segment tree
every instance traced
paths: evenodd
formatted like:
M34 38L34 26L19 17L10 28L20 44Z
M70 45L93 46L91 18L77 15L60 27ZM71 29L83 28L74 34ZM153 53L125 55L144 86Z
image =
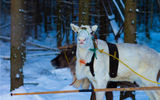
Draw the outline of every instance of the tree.
M136 0L126 0L125 5L125 9L124 13L125 15L124 30L124 42L127 43L136 43ZM134 100L135 100L135 95L131 93L135 91L127 92L123 91L119 94L121 94L120 96L120 100L122 100L128 97L130 97Z
M125 15L124 30L124 42L132 43L136 43L136 0L126 0L125 5L125 9L124 13Z
M149 22L148 24L150 16L149 15L149 3L150 5L149 0L146 0L145 3L146 7L145 5L145 30L146 36L149 40L150 39L149 28Z
M46 33L52 29L51 26L50 15L51 17L51 0L43 0L43 4L44 16L44 28ZM47 35L48 35L48 34L47 33Z
M56 11L57 17L56 18L56 22L57 28L56 26L57 32L57 47L61 46L62 44L63 37L62 36L62 27L61 14L62 13L61 6L61 2L60 1L62 0L56 0L57 6L57 13Z
M108 30L109 31L108 29L109 25L109 22L106 21L109 21L105 14L105 9L104 11L103 5L101 2L100 4L100 21L99 30L100 28L99 34L99 38L105 41L106 41L106 37L108 33L109 34ZM104 2L104 5L107 5L108 6L106 2ZM104 15L104 16L103 17L103 15Z
M23 85L23 67L25 59L25 54L26 56L25 51L25 23L24 16L25 6L24 1L26 0L11 0L11 75L10 73L11 77L11 89L10 89L11 91Z
M90 0L79 0L79 25L83 24L84 25L88 25L89 23L89 15L90 7L89 6Z

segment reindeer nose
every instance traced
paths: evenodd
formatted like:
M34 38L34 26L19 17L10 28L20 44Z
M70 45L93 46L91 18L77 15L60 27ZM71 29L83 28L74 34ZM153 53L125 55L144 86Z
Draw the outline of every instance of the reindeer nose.
M82 43L87 39L85 38L80 37L79 39L78 37L78 41L81 43Z

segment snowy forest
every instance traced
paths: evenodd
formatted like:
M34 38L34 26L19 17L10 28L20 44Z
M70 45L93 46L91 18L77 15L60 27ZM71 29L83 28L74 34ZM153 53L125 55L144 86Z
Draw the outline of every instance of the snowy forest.
M160 0L0 0L0 100L83 100L96 100L90 95L94 95L90 92L72 93L51 94L35 95L10 96L11 93L26 93L35 92L54 91L73 90L82 89L83 85L77 88L71 85L74 79L73 68L72 70L73 61L75 54L72 50L77 42L77 34L71 29L70 24L72 23L79 26L82 25L98 25L98 29L95 33L97 38L112 43L129 43L143 45L153 49L160 53ZM107 95L111 96L109 100L149 100L144 91L132 91L128 92L122 91L114 91ZM136 84L132 84L123 82L125 83L112 83L118 87L136 87ZM88 87L92 89L92 86Z

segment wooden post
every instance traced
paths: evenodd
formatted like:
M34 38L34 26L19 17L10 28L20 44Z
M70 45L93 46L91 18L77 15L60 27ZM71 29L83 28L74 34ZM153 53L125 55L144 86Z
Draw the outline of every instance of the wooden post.
M17 95L30 95L45 94L51 94L66 93L70 93L85 92L94 92L92 91L97 92L106 91L106 92L121 91L129 91L142 90L146 90L144 91L149 90L160 90L160 87L133 87L129 88L111 88L97 89L89 89L75 90L70 90L58 91L54 91L40 92L25 93L11 93L12 96Z

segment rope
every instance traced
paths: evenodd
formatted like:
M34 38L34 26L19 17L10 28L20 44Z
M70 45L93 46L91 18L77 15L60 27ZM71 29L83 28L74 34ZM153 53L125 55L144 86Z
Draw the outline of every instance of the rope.
M69 61L67 55L66 56L66 51L64 51L64 55L68 65L69 65Z
M64 55L68 65L69 67L70 63L69 60L66 54L66 51L64 51ZM76 78L70 85L73 85L77 80ZM74 56L73 60L75 61L76 60L76 56Z
M93 37L93 43L95 47L95 49L90 49L90 51L93 51L96 55L95 51L96 52L97 49L100 53L108 54L107 55L112 57L120 62L130 70L137 75L142 78L148 81L153 83L160 84L160 83L149 79L140 74L135 71L125 63L121 60L114 55L116 54L112 55L106 52L104 52L104 49L100 49L102 50L98 49L97 43L96 45L95 40ZM67 52L64 52L65 58L69 66L69 61L67 56L66 53ZM81 59L80 63L84 64L85 62L86 61L82 61Z
M104 49L101 49L101 50L97 48L100 53L102 53L107 54L107 55L112 57L120 62L130 70L137 75L142 78L148 81L153 83L160 84L159 82L153 81L147 78L140 74L135 71L125 63L121 60L114 55L116 54L112 55L108 53L104 52ZM66 53L67 52L64 52L65 58L69 66L69 61L67 56ZM80 63L85 64L85 61L80 61ZM97 47L97 46L96 45L96 47Z
M103 51L105 50L104 49L100 50L98 49L100 53L102 53L107 54L107 55L112 57L116 59L129 69L134 73L140 77L144 79L153 83L160 84L159 82L153 81L143 76L135 71L130 67L122 61L115 56L107 53Z

